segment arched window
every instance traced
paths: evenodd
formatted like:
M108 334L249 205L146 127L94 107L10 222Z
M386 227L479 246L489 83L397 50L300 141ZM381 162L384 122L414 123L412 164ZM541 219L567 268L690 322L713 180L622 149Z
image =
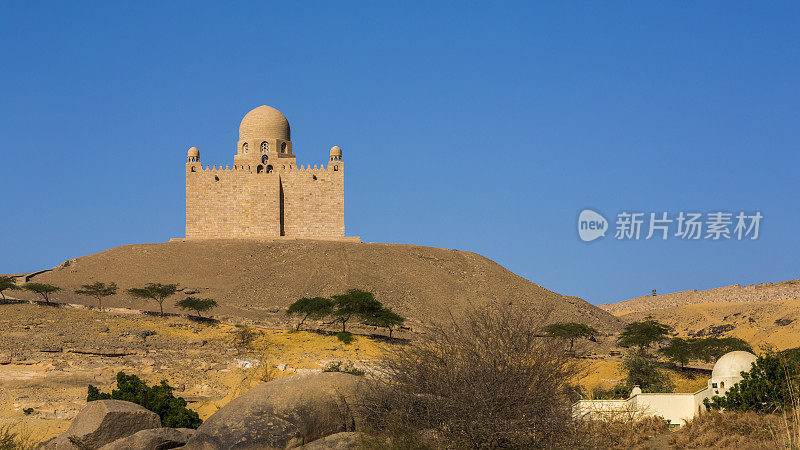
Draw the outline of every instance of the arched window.
M266 171L267 173L271 173L273 170L273 166L271 165L267 165L266 167Z
M264 168L262 165L258 165L256 171L256 172L260 174L261 173L263 172Z
M260 148L261 146L261 151L262 153L266 153L269 149L269 143L265 141L261 143Z
M191 167L191 172L196 172L196 168L195 167Z
M334 166L333 169L334 171L338 171L338 166Z
M281 145L281 153L286 153L287 144L284 141Z
M243 143L242 146L242 152L245 154L249 153L248 152L248 145L247 143Z
M264 156L263 154L261 158L262 164L267 164L268 160L268 155L265 154Z

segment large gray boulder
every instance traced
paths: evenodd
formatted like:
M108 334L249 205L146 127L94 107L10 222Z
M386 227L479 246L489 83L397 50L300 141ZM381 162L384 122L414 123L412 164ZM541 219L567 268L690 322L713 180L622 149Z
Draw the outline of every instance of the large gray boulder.
M357 419L352 411L356 393L363 379L346 373L333 372L298 374L264 383L235 399L208 418L187 443L186 450L256 449L281 449L297 446L341 431L354 431Z
M157 414L134 403L117 400L96 400L88 403L78 414L66 432L41 444L36 448L50 450L97 449L104 445L134 434L138 431L161 427L161 421Z
M115 441L109 444L104 445L100 450L127 450L131 449L144 450L161 450L175 448L185 445L196 430L184 428L154 428L140 431L130 436Z

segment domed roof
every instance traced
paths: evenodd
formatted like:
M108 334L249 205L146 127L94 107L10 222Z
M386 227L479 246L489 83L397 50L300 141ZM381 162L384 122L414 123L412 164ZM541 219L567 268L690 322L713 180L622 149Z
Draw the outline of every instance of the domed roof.
M278 110L269 106L263 105L248 112L244 117L241 122L239 130L239 139L242 140L273 138L284 140L290 140L290 128L289 123L285 116Z
M188 156L191 157L199 157L199 150L195 147L191 147L188 151Z
M342 156L342 150L340 147L336 146L335 146L331 148L330 153L331 156Z
M751 353L744 351L733 351L722 356L715 364L712 371L712 379L737 377L741 377L741 372L749 372L751 368L752 363L756 361L757 357Z

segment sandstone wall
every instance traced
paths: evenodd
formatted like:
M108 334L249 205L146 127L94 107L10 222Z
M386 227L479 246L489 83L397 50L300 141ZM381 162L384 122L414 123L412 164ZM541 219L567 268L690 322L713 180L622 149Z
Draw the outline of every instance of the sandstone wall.
M234 169L211 166L202 167L199 163L189 162L186 166L186 239L286 237L344 237L344 206L343 173L340 166L338 171L321 168L282 166L270 173L257 173L246 166L235 166Z

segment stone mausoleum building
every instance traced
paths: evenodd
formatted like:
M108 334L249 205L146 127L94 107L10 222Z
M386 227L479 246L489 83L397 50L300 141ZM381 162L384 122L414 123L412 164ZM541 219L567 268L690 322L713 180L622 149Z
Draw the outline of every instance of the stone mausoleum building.
M336 145L330 150L328 163L318 165L298 165L292 144L289 122L281 112L265 105L253 109L244 116L239 128L239 136L232 166L201 165L199 150L195 147L189 149L186 167L186 239L243 238L269 239L298 238L337 240L358 240L358 238L345 238L344 217L344 167L341 149Z

